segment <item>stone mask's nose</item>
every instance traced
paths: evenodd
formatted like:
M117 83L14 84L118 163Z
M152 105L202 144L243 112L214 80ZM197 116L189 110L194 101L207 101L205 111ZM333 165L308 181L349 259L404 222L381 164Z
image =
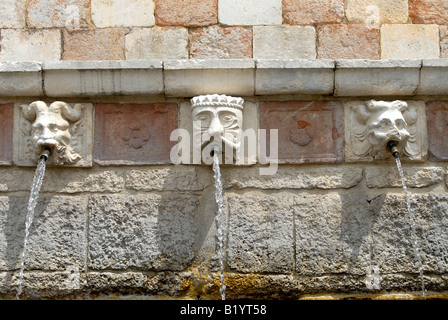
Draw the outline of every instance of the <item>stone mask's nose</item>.
M224 131L223 127L220 122L218 118L213 118L213 119L208 130L208 132L210 136L214 136L216 137L222 135L222 134Z

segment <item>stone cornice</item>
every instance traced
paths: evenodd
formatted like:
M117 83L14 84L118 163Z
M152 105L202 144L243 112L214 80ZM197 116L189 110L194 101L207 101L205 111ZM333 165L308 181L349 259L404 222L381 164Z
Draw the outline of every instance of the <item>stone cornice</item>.
M164 60L80 61L14 62L0 62L0 97L86 97L111 96L137 96L164 95L168 97L190 97L201 94L218 93L240 96L281 95L287 94L302 95L324 95L341 97L372 96L448 95L448 59L398 60L265 60L240 59L242 60Z

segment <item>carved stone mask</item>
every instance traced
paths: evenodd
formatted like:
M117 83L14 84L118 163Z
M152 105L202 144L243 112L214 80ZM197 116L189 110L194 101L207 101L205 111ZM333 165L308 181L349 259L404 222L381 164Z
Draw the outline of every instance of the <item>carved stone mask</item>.
M79 154L71 148L70 143L73 132L79 128L79 121L82 116L82 105L76 104L73 108L64 102L55 101L49 107L44 101L36 101L28 105L21 105L22 113L25 119L31 122L31 126L30 133L34 151L36 155L36 160L46 147L52 150L51 162L58 164L74 164L81 158Z
M211 165L213 152L219 152L220 156L225 155L225 164L233 163L236 155L240 148L241 142L242 120L242 112L244 100L241 98L236 98L228 96L214 94L216 95L207 95L195 97L191 100L192 104L193 128L194 144L201 146L202 158L203 162Z

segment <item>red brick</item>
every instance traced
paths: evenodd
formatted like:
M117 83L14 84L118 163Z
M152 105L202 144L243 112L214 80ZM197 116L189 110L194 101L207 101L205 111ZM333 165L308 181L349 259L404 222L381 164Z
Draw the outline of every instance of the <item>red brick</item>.
M426 108L427 116L428 150L430 160L437 161L448 160L448 131L447 127L448 123L448 101L432 101L427 103Z
M170 163L170 151L176 142L170 142L170 136L172 131L177 128L177 104L97 104L95 107L95 142L94 157L96 162L103 165L114 164L163 164Z
M321 59L380 59L380 31L361 24L351 24L349 25L322 25L317 27L318 35L318 58Z
M343 21L344 17L344 0L321 1L309 0L283 0L282 5L283 19L285 24L298 25L306 25L322 23L339 23Z
M89 30L63 31L63 60L125 60L125 33L124 29L118 28L106 28L108 29Z
M218 23L218 0L155 0L155 14L156 24L162 26L205 26Z
M190 36L190 54L191 58L201 59L205 58L231 59L252 58L252 32L250 29L242 27L226 27L213 26L205 28L197 28L192 30Z
M13 104L0 104L0 165L11 164L12 160L12 148L13 126Z
M448 1L444 0L409 0L409 15L411 19L413 24L448 24Z
M266 129L267 142L267 155L270 155L269 144L270 138L269 129L278 129L278 151L279 163L304 163L337 162L342 161L343 151L343 108L341 102L337 101L291 101L287 102L262 102L260 106L260 129Z

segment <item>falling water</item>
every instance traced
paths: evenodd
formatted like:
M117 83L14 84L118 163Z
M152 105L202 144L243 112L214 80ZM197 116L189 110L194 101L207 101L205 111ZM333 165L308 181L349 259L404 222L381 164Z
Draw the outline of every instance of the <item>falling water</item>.
M405 182L404 175L402 167L401 162L398 156L395 157L396 161L398 170L401 178L403 189L405 193L406 197L407 208L410 218L412 233L415 254L417 258L418 268L420 276L422 293L425 300L426 300L426 292L425 288L421 255L417 237L415 219L415 215L411 207L411 196L407 189L406 183Z
M25 234L24 241L21 258L21 266L19 276L18 287L16 295L16 300L19 300L22 290L23 274L25 266L25 255L27 243L29 237L30 229L34 216L34 210L37 203L38 198L44 177L46 166L46 158L42 157L38 163L34 178L32 184L30 196L28 204L28 209L26 218L25 229Z
M215 197L218 208L218 211L215 218L217 229L218 246L217 255L219 260L220 270L220 274L221 286L219 290L222 300L225 300L225 292L226 286L224 280L224 240L225 236L224 231L225 226L224 221L225 221L224 202L222 187L221 176L219 164L219 152L214 152L213 159L213 167L215 182Z

